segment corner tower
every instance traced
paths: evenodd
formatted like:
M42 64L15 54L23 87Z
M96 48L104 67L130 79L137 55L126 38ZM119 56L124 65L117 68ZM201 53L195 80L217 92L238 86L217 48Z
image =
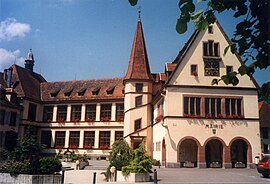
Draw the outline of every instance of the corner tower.
M125 99L125 108L124 131L124 136L126 141L130 144L132 148L137 148L142 141L145 141L146 148L151 155L152 151L152 103L152 94L153 78L151 74L148 60L146 48L141 21L139 16L137 24L128 67L127 73L124 78L125 94L124 101Z
M32 49L30 49L27 55L27 58L25 60L25 69L26 69L31 72L33 72L34 62L35 64L34 56L32 52Z

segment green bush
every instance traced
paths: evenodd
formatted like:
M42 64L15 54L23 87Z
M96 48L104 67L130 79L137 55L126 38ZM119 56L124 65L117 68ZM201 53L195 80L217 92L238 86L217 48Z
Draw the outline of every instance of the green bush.
M151 172L152 165L152 161L150 157L148 155L146 151L143 143L141 143L139 148L135 149L134 152L133 160L131 161L129 165L122 167L122 172L124 175L128 175L130 173L146 173Z
M52 174L56 172L59 172L61 170L62 166L61 162L58 158L52 157L44 157L39 160L40 164L40 173L43 174Z
M31 174L33 169L29 161L28 160L24 160L23 162L12 161L8 161L2 162L0 164L0 173L10 173L11 175L22 174Z

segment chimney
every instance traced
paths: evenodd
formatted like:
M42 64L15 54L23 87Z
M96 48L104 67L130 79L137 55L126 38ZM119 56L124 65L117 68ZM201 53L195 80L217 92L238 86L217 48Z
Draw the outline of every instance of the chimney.
M6 76L7 80L7 84L8 88L12 88L12 73L13 69L11 68L10 67L7 71L7 75Z
M30 49L28 53L27 58L25 60L25 69L26 69L32 73L33 71L34 61L35 63L33 53L32 54L32 49Z

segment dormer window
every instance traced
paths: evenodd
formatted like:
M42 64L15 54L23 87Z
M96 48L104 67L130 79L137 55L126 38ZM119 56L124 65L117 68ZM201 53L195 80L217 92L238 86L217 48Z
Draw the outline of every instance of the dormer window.
M56 97L58 94L60 90L58 89L51 91L50 94L51 97Z
M209 34L213 34L213 27L214 26L210 25L208 27L208 32Z
M70 96L73 90L73 88L69 88L65 90L64 91L64 96Z
M97 95L99 94L100 88L101 87L97 87L92 90L92 95L96 96Z
M106 90L107 94L108 95L112 95L114 91L115 87L115 86L111 87L110 87Z
M87 88L82 88L82 89L78 91L78 96L84 96L85 93Z
M221 56L219 54L219 43L216 43L212 40L207 41L209 42L203 42L203 56L212 56L217 57Z

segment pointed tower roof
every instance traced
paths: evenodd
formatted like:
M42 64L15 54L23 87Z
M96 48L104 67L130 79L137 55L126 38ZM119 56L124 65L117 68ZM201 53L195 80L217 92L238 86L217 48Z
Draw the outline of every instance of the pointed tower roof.
M139 18L137 24L136 30L133 43L127 72L125 78L124 76L124 81L127 80L153 80L150 70L148 59L145 42L143 33L142 24L139 15Z

